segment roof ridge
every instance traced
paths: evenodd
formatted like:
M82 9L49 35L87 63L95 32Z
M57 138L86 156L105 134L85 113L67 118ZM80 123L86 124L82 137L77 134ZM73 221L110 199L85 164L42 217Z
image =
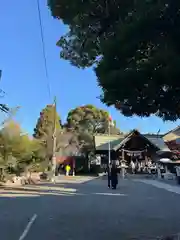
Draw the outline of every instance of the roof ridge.
M180 129L180 125L177 126L177 127L171 130L164 134L163 133L163 137L170 133L176 131L179 127Z
M125 134L111 134L105 133L107 134L96 133L98 134L94 134L94 136L125 136Z

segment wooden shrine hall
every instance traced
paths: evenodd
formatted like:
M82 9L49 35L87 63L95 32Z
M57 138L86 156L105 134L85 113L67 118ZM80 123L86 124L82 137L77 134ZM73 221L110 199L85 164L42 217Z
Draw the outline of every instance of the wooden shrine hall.
M111 160L125 160L128 164L132 160L137 160L141 161L145 160L149 158L154 162L161 158L167 157L171 157L172 152L165 143L161 135L149 134L142 134L136 130L132 130L129 134L125 135L94 135L95 151L96 155L100 155L104 165L108 163L108 154L110 149Z

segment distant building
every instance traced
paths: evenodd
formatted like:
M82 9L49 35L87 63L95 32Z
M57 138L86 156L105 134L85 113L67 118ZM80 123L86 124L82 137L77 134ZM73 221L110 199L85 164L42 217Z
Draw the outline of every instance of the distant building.
M74 161L74 156L76 156L79 150L77 141L77 137L72 133L70 132L66 132L62 134L60 139L59 140L59 144L58 142L57 147L56 158L57 164L70 164L72 165Z
M180 159L180 126L179 126L174 129L170 131L165 134L164 134L163 138L166 143L171 150L176 156L175 158L178 159Z
M134 130L129 133L130 134L124 135L95 135L94 137L95 147L95 151L97 155L102 155L106 162L107 164L108 160L109 151L110 149L111 160L123 159L129 162L133 159L137 159L146 160L147 158L151 158L151 160L155 161L160 158L163 157L170 157L172 153L169 148L164 141L162 137L163 136L152 134L141 134L138 130Z
M163 138L165 142L175 141L178 140L179 142L180 136L180 126L179 126L174 129L170 131L169 131L163 135Z

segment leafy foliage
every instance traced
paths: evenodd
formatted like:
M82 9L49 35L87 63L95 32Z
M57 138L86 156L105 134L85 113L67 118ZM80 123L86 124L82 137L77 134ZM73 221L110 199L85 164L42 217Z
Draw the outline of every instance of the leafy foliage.
M19 126L18 126L13 122L9 122L2 130L1 128L0 137L0 149L1 155L5 164L6 164L10 155L12 156L15 148L16 143L20 138L20 131Z
M30 139L28 135L24 134L23 133L20 128L15 122L11 121L2 128L0 132L0 149L1 161L0 163L3 168L7 169L11 166L14 170L17 169L21 168L23 170L33 162L33 158L37 160L36 153L40 148L40 145L38 141L34 139Z
M45 136L44 135L48 134L49 136L49 133L54 131L54 120L56 123L56 129L59 130L61 128L60 123L60 118L57 112L55 112L55 106L53 105L47 105L42 111L40 114L40 116L37 122L36 127L34 130L34 132L33 136L38 139L40 139Z
M87 105L76 108L69 112L67 119L66 127L61 127L59 114L54 112L54 106L48 105L41 113L34 131L34 137L30 137L22 131L21 127L16 122L12 121L10 116L5 122L0 130L0 168L6 170L2 173L0 170L0 181L4 175L4 172L12 174L12 173L17 174L24 172L39 171L48 167L50 167L50 160L52 157L52 153L53 143L52 139L54 131L54 117L55 115L56 127L56 157L59 158L66 156L76 156L83 153L85 155L94 149L93 135L97 133L107 133L108 131L109 116L107 112L92 105ZM116 127L111 129L119 133L119 131Z
M60 118L57 112L55 112L55 106L53 105L47 105L42 111L40 114L40 116L37 122L36 128L34 130L34 135L33 135L35 139L39 139L41 142L41 153L43 157L43 158L51 160L50 159L52 158L53 144L54 124L54 122L55 120L57 136L58 135L59 135L61 130L60 119Z
M72 110L68 113L67 120L67 129L74 133L77 137L78 142L76 146L77 146L79 152L84 152L90 151L94 149L94 143L93 138L94 134L104 134L108 133L109 129L109 113L92 105L85 105L76 108ZM111 134L118 134L120 133L119 129L116 128L116 126L110 126L110 130Z
M125 115L130 117L134 114L141 116L148 116L151 114L155 114L165 120L175 120L180 117L180 83L179 79L180 73L180 49L179 45L180 35L180 1L176 0L142 0L136 1L130 0L126 1L118 0L110 1L98 0L83 1L77 0L49 0L48 5L50 8L53 16L61 20L69 26L69 32L61 38L58 44L61 48L61 57L69 61L74 65L80 67L88 67L95 64L95 70L99 84L103 91L101 100L108 105L113 105Z
M87 132L91 134L100 133L108 133L109 117L109 113L101 109L99 109L92 105L86 105L84 106L78 107L72 110L68 113L67 122L67 127L70 129L83 132ZM113 127L111 127L111 134L114 129L114 132L119 133L119 130Z

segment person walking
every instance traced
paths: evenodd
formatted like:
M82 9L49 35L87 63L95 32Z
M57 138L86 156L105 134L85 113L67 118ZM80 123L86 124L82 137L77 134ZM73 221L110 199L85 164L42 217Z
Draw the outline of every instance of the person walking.
M116 189L117 188L118 180L117 168L115 164L113 164L111 170L111 185L112 189Z

